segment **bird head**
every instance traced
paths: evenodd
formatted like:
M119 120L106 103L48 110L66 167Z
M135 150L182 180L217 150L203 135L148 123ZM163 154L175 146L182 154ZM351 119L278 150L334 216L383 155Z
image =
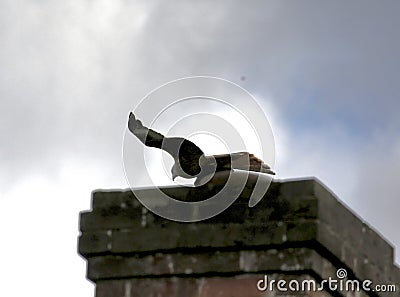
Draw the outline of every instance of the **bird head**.
M188 179L195 177L193 176L192 176L185 172L182 168L179 163L179 161L176 161L172 167L171 170L172 177L173 181L176 177L180 177Z
M172 179L174 181L176 177L180 176L179 171L180 171L176 162L172 167L171 169Z

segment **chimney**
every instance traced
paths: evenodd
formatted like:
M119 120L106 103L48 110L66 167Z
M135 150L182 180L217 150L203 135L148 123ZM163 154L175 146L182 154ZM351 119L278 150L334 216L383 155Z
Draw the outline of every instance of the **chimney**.
M179 223L162 218L145 209L130 190L95 190L92 195L92 210L80 213L79 253L87 260L87 278L96 284L96 297L218 297L304 296L315 297L340 296L400 296L400 270L394 263L392 246L375 231L339 201L335 195L315 178L298 180L273 182L264 198L253 208L247 207L251 191L247 188L229 208L211 219L193 223ZM204 194L203 189L180 187L163 189L181 200L201 198ZM144 194L151 196L153 190L148 188ZM217 191L218 187L209 186L208 191Z

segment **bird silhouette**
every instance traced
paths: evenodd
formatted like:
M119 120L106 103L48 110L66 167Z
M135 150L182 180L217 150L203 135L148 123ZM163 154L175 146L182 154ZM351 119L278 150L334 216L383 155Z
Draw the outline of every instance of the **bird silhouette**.
M205 155L203 151L195 144L187 139L180 137L167 137L149 128L144 126L140 120L136 119L135 115L131 112L129 115L128 128L145 146L161 149L165 151L172 156L175 162L171 169L172 180L179 176L185 178L196 178L195 185L206 177L211 177L216 172L227 171L237 169L260 172L275 175L269 166L252 154L245 152L241 152L228 154L214 155Z

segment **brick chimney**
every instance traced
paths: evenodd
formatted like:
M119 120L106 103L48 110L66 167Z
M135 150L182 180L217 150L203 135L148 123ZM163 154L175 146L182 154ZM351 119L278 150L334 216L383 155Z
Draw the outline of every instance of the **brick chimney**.
M97 190L92 193L92 210L80 213L79 253L87 260L87 278L96 284L96 297L165 297L206 297L325 296L400 296L400 270L393 262L393 247L345 206L323 185L313 178L291 181L273 182L263 200L253 208L248 207L249 193L248 189L225 211L210 219L194 223L182 223L166 220L150 212L139 203L130 190ZM203 189L177 187L164 190L182 200L203 197ZM305 287L304 291L296 290L296 284L311 284L312 280L317 285L316 289ZM338 288L328 286L328 279L336 279ZM378 292L376 285L382 289L391 290L395 287L396 292ZM361 286L358 292L351 287L357 282ZM211 186L207 189L211 192L219 190ZM147 189L146 195L152 195L151 189ZM347 278L342 278L341 272L347 274ZM340 282L345 290L340 290ZM350 286L346 291L345 284Z

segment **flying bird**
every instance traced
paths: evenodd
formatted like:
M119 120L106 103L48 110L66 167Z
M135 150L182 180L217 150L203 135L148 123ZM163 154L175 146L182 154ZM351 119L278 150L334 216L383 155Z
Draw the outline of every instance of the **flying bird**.
M176 177L191 178L196 178L195 185L200 181L204 180L205 177L212 176L215 172L226 171L237 169L260 172L275 175L269 166L252 154L245 152L208 156L195 144L187 139L180 137L167 137L155 131L144 126L140 120L136 119L135 115L131 112L129 115L128 128L145 146L161 149L165 151L172 156L175 162L171 169L172 178L174 181Z

